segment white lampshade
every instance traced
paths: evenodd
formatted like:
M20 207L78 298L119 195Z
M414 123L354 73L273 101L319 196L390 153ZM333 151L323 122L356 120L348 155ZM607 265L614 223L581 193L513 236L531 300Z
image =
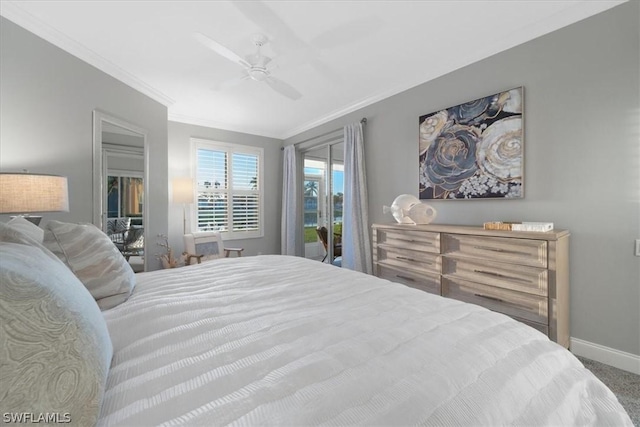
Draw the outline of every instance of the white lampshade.
M181 177L177 178L174 178L172 182L172 198L174 203L190 204L194 202L194 190L193 179L189 177Z
M0 213L8 213L22 214L38 212L44 212L69 211L68 186L67 178L61 176L24 173L0 173Z

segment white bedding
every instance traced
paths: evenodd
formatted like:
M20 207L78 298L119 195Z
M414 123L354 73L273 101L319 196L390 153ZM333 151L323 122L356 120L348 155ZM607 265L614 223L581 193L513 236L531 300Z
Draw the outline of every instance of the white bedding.
M538 332L507 317L472 305L436 296L383 280L306 259L278 256L224 259L190 267L139 274L136 289L128 301L104 313L113 342L114 355L98 425L314 425L318 424L347 425L631 425L631 421L610 390L568 352Z

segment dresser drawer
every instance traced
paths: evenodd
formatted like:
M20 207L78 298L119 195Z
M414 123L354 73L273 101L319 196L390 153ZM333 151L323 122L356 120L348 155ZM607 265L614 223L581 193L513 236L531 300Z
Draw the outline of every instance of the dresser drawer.
M448 276L464 279L478 283L537 295L545 297L548 295L548 271L541 268L494 262L473 258L460 258L445 256L442 260L442 274Z
M538 323L536 322L532 322L513 316L514 319L519 321L539 331L548 336L549 336L549 328L547 324Z
M475 236L448 234L443 234L442 239L443 253L469 257L473 257L502 262L543 268L547 268L547 241L543 240L510 238Z
M399 268L410 268L437 273L440 273L440 256L435 254L400 248L383 244L377 246L377 261L386 265L395 266Z
M547 298L515 291L497 288L490 286L483 285L459 279L453 279L449 277L442 277L442 295L448 297L471 303L476 304L501 313L528 321L547 324L548 322L548 302Z
M439 295L441 294L440 277L437 273L419 273L406 270L398 269L382 265L378 265L377 270L377 276L391 281L403 284L416 289Z
M420 251L434 253L440 253L440 233L418 231L409 229L405 230L384 229L376 228L377 236L377 244L383 244L386 246L392 246L413 251Z

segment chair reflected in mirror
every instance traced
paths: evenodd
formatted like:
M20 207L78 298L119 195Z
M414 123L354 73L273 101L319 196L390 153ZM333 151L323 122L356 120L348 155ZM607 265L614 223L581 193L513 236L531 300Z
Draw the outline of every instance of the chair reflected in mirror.
M144 229L142 225L132 224L132 217L120 217L116 218L107 218L107 234L115 245L128 262L132 256L144 256ZM138 220L141 218L133 218Z
M121 245L117 244L116 245L123 255L128 262L131 256L144 256L144 228L141 226L133 226L129 228L129 229Z
M225 247L220 232L204 231L206 232L199 232L189 233L184 235L185 257L185 264L190 265L195 262L199 264L203 262L217 259L223 257L229 257L231 252L235 252L239 258L244 250L243 248L231 248Z

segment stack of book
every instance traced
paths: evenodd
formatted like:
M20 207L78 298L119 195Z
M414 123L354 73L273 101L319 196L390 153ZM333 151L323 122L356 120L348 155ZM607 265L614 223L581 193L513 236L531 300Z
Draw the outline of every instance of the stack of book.
M547 222L484 222L484 230L494 230L517 231L540 232L545 232L552 231L554 227L553 223Z

